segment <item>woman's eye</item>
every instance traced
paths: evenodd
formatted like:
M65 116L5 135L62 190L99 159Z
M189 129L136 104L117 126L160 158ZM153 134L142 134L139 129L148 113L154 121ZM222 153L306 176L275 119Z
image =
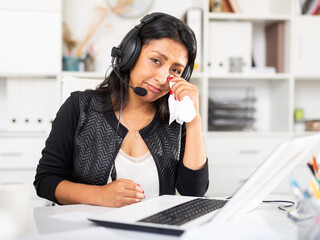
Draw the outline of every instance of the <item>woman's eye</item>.
M181 74L181 70L176 68L175 68L171 70L175 73L173 74L180 75Z
M160 64L161 63L160 60L153 58L152 61L157 64Z

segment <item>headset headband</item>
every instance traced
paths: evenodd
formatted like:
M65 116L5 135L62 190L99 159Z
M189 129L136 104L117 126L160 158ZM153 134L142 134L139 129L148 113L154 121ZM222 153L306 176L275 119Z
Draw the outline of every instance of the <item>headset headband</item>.
M139 33L142 27L160 17L167 16L171 16L167 14L159 12L148 14L141 19L139 24L129 31L121 42L119 46L112 48L111 55L113 59L113 62L116 57L116 65L120 71L126 71L130 70L137 60L140 54L141 50L141 40L139 36ZM193 68L193 64L189 62L181 76L183 78L189 81L192 73Z

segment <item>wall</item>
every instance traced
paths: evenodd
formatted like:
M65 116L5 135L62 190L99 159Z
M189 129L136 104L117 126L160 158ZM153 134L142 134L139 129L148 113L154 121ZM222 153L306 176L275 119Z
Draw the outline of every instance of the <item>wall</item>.
M93 40L94 44L94 48L97 54L96 61L96 72L105 72L110 63L111 58L110 56L111 48L118 45L127 32L136 25L138 24L141 17L130 19L120 17L113 13L106 1L100 0L68 0L63 2L63 19L69 26L75 39L79 40L83 39L87 32L88 27L94 16L94 7L99 6L107 7L108 13L104 26L99 29ZM201 0L154 0L149 12L153 12L157 11L169 13L179 18L181 18L188 8L201 5Z

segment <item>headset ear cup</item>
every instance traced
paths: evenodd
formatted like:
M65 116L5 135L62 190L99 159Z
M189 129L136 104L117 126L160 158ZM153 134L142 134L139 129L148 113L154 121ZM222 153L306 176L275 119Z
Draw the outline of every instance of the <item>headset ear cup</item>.
M123 71L128 71L134 65L138 58L140 54L141 50L141 41L139 37L134 37L136 38L129 39L129 40L123 49L122 54L122 64L121 68L119 65L120 70Z
M116 66L122 71L130 70L128 69L132 66L132 62L134 63L139 55L141 48L141 41L139 37L138 36L139 28L135 27L130 31L127 34L123 39L118 48L119 50L116 55Z

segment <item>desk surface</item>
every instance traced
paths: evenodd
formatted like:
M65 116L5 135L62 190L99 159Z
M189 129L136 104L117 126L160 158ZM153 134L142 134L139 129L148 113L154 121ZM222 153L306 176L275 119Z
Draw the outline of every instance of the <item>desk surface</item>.
M90 239L107 239L130 239L152 239L156 240L161 239L178 239L178 237L132 231L120 230L102 227L95 224L86 219L88 218L86 217L114 210L112 208L84 205L70 205L66 206L42 207L33 208L32 218L30 222L29 232L27 236L22 237L23 240L34 239ZM262 219L266 227L273 232L277 237L273 239L298 239L298 229L292 220L288 219L286 213L278 209L276 204L262 203L258 208L252 211ZM283 197L280 199L289 199Z

